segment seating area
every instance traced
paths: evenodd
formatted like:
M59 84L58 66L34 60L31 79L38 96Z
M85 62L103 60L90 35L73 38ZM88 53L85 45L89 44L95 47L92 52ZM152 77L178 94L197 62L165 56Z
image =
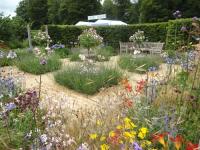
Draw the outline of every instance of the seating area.
M143 53L154 54L159 54L161 53L163 49L164 43L158 42L142 42L142 44L138 44L133 42L120 42L120 54L126 53L127 55L127 53L132 54L134 54L135 51L139 51Z

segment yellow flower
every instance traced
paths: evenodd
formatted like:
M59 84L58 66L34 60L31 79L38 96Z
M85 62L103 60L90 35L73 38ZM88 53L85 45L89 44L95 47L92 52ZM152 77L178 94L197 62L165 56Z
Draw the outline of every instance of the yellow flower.
M110 131L109 133L109 137L114 137L115 136L115 132L114 131Z
M152 144L151 141L145 140L141 142L142 149L143 148L144 148L151 145Z
M98 119L96 123L98 126L102 126L103 124L103 122L99 120Z
M119 130L123 129L124 128L120 125L119 125L115 128Z
M132 119L130 119L126 117L125 119L124 117L124 128L127 129L135 129L133 128L138 127L130 120Z
M101 146L101 150L109 150L109 145L105 144L102 144Z
M136 132L134 131L130 131L132 132L124 132L123 134L126 140L129 140L129 142L133 142L135 138Z
M141 139L144 139L146 136L148 132L148 129L143 127L139 129L138 137Z
M94 140L99 136L96 134L90 134L89 137L90 135L90 139Z
M100 139L101 143L103 141L105 141L106 137L105 136L101 136Z

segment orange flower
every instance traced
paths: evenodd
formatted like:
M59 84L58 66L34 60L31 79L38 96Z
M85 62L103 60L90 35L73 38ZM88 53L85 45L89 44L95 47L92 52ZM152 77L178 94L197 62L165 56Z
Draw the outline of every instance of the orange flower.
M182 136L178 135L174 138L172 137L170 137L170 140L174 143L177 150L179 150L180 149L183 142L183 140Z
M199 146L198 144L194 144L190 142L188 143L187 144L186 150L198 150Z
M110 134L107 140L108 140L108 142L114 145L116 145L120 144L121 139L120 141L120 139L121 135L120 137L121 133L120 130L115 130L117 131L112 132L112 134Z
M154 134L153 137L152 141L154 142L158 142L157 141L161 144L164 146L162 147L167 147L167 144L164 139L165 136L169 134L167 133L164 133L160 134Z
M127 78L126 78L122 80L121 83L121 84L125 85L129 83L127 82L129 82Z
M129 83L125 85L125 89L129 92L133 91L132 90L132 87Z

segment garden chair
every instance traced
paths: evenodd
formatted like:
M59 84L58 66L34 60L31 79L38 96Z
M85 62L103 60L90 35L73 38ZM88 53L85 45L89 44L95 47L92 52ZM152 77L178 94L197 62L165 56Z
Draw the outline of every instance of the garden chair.
M128 51L128 46L126 42L119 42L120 44L120 54L125 53L123 52L127 53Z

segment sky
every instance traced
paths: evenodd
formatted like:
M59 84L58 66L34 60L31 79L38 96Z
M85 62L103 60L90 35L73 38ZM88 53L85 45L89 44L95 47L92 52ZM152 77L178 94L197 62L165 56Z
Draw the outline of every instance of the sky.
M15 12L16 8L18 4L21 0L0 0L0 12L3 12L5 16L12 15L10 16L15 16L16 15Z
M0 13L3 12L5 16L12 15L10 16L15 16L16 15L15 11L18 4L21 0L0 0ZM101 0L103 1L105 0Z

